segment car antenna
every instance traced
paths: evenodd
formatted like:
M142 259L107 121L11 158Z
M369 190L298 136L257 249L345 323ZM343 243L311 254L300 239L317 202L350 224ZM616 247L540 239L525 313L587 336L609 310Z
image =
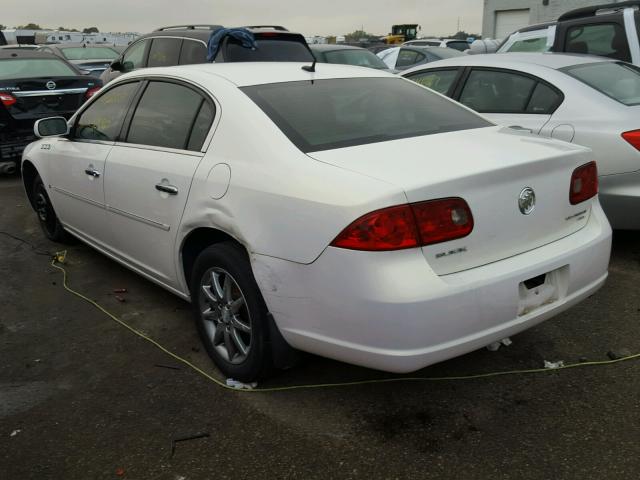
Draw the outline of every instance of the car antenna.
M311 65L305 65L301 67L302 69L303 70L309 72L316 72L315 67L317 60L315 57Z

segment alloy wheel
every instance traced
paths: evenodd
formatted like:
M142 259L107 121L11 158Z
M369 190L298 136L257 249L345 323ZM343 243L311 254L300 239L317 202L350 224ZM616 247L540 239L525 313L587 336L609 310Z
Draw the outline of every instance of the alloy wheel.
M203 275L199 289L200 293L199 306L205 330L215 350L222 359L233 364L239 364L245 361L251 349L252 332L250 315L244 295L238 284L231 274L221 268L215 267L210 269Z

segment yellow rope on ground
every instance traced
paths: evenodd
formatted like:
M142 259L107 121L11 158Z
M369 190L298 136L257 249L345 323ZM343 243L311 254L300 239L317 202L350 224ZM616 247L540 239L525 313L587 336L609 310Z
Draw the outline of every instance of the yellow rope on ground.
M120 319L93 300L69 287L67 280L67 271L62 265L66 258L66 250L56 254L52 261L51 266L63 272L63 285L64 289L92 305L116 322L139 337L147 341L177 361L187 366L215 384L225 389L240 392L275 392L293 390L340 387L398 382L422 382L471 380L509 375L545 373L582 367L608 365L614 364L634 359L640 358L640 353L612 360L592 361L565 365L554 368L542 368L493 372L469 375L434 377L398 377L345 382L297 385L265 388L241 389L230 386L206 372L186 359L172 352L155 340Z

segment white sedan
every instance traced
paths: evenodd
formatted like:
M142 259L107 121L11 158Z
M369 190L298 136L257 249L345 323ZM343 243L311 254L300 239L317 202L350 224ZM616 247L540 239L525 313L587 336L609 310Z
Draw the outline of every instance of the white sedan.
M25 189L48 238L62 241L67 232L192 304L199 332L210 356L225 374L247 382L266 374L273 364L281 365L290 347L390 372L408 372L477 349L548 319L591 295L606 281L612 233L597 198L597 170L589 149L521 135L496 126L470 110L405 79L371 69L324 64L315 67L294 63L224 63L141 70L120 77L97 94L67 123L59 118L40 120L34 128L41 138L25 150L22 166Z
M601 57L543 53L508 53L455 58L438 62L403 72L403 76L451 97L497 123L545 137L549 137L590 147L598 164L600 179L600 196L603 207L613 227L620 229L640 229L640 105L640 68L629 64Z

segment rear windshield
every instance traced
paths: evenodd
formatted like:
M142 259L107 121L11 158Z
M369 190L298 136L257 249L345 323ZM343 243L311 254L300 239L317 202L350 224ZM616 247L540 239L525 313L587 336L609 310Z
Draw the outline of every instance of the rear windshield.
M453 131L486 127L492 124L477 115L446 99L410 81L398 78L347 78L324 80L291 82L246 87L242 89L271 119L296 146L304 152L319 151Z
M69 60L80 60L103 59L115 59L119 57L119 53L109 48L105 47L98 48L92 47L71 47L67 48L61 48L62 52L65 58Z
M18 59L10 59L0 60L0 80L24 78L41 77L70 76L76 76L77 74L74 70L62 61L54 59L24 58Z
M256 42L258 48L254 50L242 47L240 43L234 39L230 39L227 45L224 58L225 62L274 62L278 61L293 62L309 62L313 61L313 57L306 45L300 42L274 39L265 39L257 38Z
M620 62L604 62L600 63L594 63L572 66L561 69L566 73L602 93L619 102L629 106L640 104L640 69L633 65Z
M381 59L371 52L367 50L353 49L342 49L340 50L328 51L324 53L327 62L334 64L342 64L366 67L378 69L387 69L387 66Z

